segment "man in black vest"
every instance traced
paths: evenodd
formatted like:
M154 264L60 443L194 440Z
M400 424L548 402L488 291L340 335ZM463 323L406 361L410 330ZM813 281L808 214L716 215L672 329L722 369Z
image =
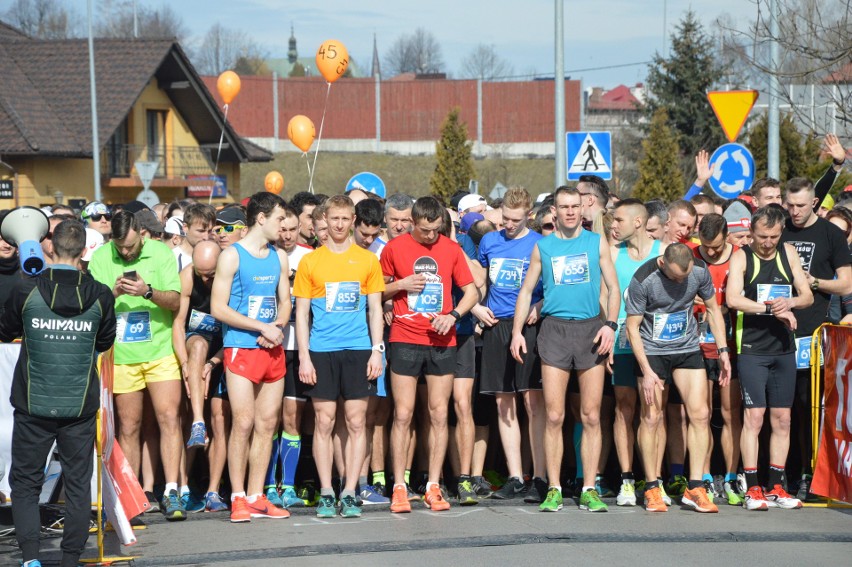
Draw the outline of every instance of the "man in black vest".
M40 521L38 502L44 475L44 466L54 441L58 447L66 497L65 525L61 547L63 552L61 566L76 566L88 538L91 498L90 488L100 391L97 364L98 353L108 350L115 340L116 326L113 296L110 289L79 270L79 263L86 241L85 227L77 220L65 220L52 231L56 262L38 276L17 282L0 320L0 340L8 342L22 336L21 351L13 376L11 402L15 409L10 480L13 492L12 508L17 539L22 552L24 565L38 565Z

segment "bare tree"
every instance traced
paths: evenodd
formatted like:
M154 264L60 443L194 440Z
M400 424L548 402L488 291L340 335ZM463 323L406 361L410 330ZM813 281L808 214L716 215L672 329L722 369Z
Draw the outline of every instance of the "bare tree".
M506 77L513 74L513 69L510 63L503 59L497 52L494 45L479 44L476 48L462 60L462 76L467 78L487 80L489 81Z
M79 35L81 20L73 10L65 6L63 1L55 0L15 0L4 16L7 21L31 37L39 39L65 39Z
M413 34L400 36L391 46L385 56L384 67L391 76L403 73L412 72L418 74L438 73L442 71L444 64L440 46L433 34L419 27Z
M182 18L169 6L165 4L158 9L152 9L139 5L131 0L100 0L100 18L94 31L98 37L115 38L134 38L134 16L139 39L174 39L182 43L188 38L188 30Z
M200 74L217 75L228 69L234 69L239 62L242 68L255 69L251 74L264 74L262 64L267 55L265 51L251 39L244 31L227 28L217 22L208 30L195 53L193 61Z

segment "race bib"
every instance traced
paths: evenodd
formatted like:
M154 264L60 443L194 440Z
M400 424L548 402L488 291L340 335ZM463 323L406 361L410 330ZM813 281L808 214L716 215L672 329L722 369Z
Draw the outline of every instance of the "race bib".
M249 296L248 309L248 317L264 323L271 323L277 318L277 305L275 296Z
M489 268L489 278L492 285L497 288L519 289L521 286L523 275L524 260L508 258L496 258L491 260Z
M653 339L665 342L679 340L685 337L688 325L689 310L686 310L673 313L654 313Z
M797 369L809 369L811 366L811 351L812 337L795 338L796 352L796 357ZM824 359L821 354L819 363L821 366L824 362Z
M443 283L437 282L426 283L422 291L418 293L408 293L408 304L409 310L415 313L441 313L443 310Z
M118 343L130 343L149 342L152 340L150 323L150 313L146 311L138 312L125 312L117 314L116 338Z
M192 309L188 324L188 330L191 332L195 332L207 334L215 334L221 331L221 324L209 314Z
M555 285L571 285L575 284L588 283L590 280L588 256L585 252L580 254L552 257L551 263Z
M756 301L759 303L764 303L772 301L779 298L786 298L788 299L792 297L792 289L791 285L767 284L757 284L757 297Z
M358 311L360 303L360 283L351 281L349 282L329 282L325 284L326 298L326 312L353 312Z
M627 349L631 349L631 346L629 342L626 326L626 318L621 318L617 320L618 326L618 348L626 350Z

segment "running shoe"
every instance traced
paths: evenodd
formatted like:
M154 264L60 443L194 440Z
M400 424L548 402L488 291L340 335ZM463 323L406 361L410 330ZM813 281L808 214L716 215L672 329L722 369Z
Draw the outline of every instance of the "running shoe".
M247 507L250 514L251 518L262 518L281 519L290 517L289 511L280 508L272 504L265 495L261 495L253 502L247 502Z
M703 486L711 502L715 502L716 498L720 496L716 492L713 482L708 480L703 480Z
M285 487L282 492L280 496L282 502L285 508L289 509L292 508L300 508L305 506L305 502L297 496L295 489L292 487Z
M465 480L457 484L457 496L460 506L470 506L478 504L478 499L472 483L470 480Z
M193 493L190 492L180 495L181 502L187 513L197 513L205 510L205 500L197 498Z
M387 490L384 484L380 482L378 482L372 485L372 487L374 492L379 495L385 497L387 497Z
M591 512L608 512L608 506L602 501L598 492L594 489L590 489L583 492L580 497L579 506L580 510L587 510Z
M495 499L504 500L513 499L525 492L525 484L520 478L512 477L498 490L491 495L491 498Z
M717 513L719 508L712 502L703 486L692 489L687 489L684 493L681 499L682 504L693 509L698 512L705 513Z
M746 492L744 500L744 506L746 510L753 511L766 511L769 507L769 503L766 498L761 487L755 485Z
M672 502L671 498L667 493L662 480L658 478L658 484L660 491L661 497L666 506L672 506Z
M149 491L145 491L144 493L148 501L148 508L146 509L146 513L159 512L160 510L160 504L153 492Z
M539 477L533 478L525 496L524 497L524 502L532 504L540 504L546 499L548 491L548 485L545 480Z
M407 497L409 501L417 501L421 500L421 496L410 487L410 485L406 484L406 491Z
M321 495L316 508L316 516L320 518L333 518L336 514L336 506L335 497L332 495Z
M735 489L735 485L730 482L724 482L724 492L726 496L728 504L734 506L739 506L743 504L743 497Z
M484 478L486 479L491 486L492 491L495 491L504 486L507 481L506 477L497 472L492 470L488 470L483 473Z
M359 495L363 505L387 504L389 503L389 499L377 493L372 486L366 485L360 490ZM340 515L343 515L342 511ZM348 517L354 517L353 515Z
M472 484L477 496L481 498L486 498L490 497L493 493L491 486L485 478L481 476L472 476Z
M807 501L809 497L810 493L811 475L803 475L800 481L799 481L797 490L796 497L799 501Z
M596 475L595 488L601 498L609 498L617 496L612 488L608 486L606 479L601 475Z
M425 495L423 497L423 501L427 507L433 511L444 511L450 509L450 504L444 497L439 486L433 483L427 490Z
M298 496L303 502L304 506L309 507L317 506L319 499L319 493L313 484L306 484L298 491Z
M202 447L206 446L209 441L207 437L206 428L205 424L202 422L197 422L192 424L190 437L186 444L187 449Z
M662 489L658 486L644 490L644 496L645 510L649 512L667 512L669 508L662 497Z
M246 523L251 521L251 514L248 508L248 505L245 497L240 496L233 499L231 503L230 523Z
M619 492L616 498L616 502L617 506L636 506L636 493L634 483L627 482L623 482L619 490Z
M217 492L208 492L205 496L205 510L208 512L215 512L224 511L228 510L228 505L221 497Z
M794 497L787 493L780 484L776 484L773 489L765 493L766 500L773 506L783 509L800 509L803 505L800 499Z
M407 487L403 486L395 486L392 493L390 509L392 513L406 513L411 512L411 507L408 495Z
M285 507L276 487L271 486L266 489L265 496L269 503L276 507L280 509Z
M164 495L161 504L161 509L166 519L170 521L181 521L186 519L186 511L176 490L171 490L168 494Z
M353 496L347 495L340 500L340 507L339 516L346 518L356 518L361 516L361 508L357 505L356 500Z
M560 489L552 486L548 491L546 497L539 507L539 510L543 512L557 512L563 508L563 497Z
M666 488L666 492L670 495L675 497L682 496L688 488L688 480L682 475L675 475L673 479L669 482Z
M25 567L42 567L42 565L39 560L35 559L37 560L32 560L28 562L25 565L22 561L20 566Z

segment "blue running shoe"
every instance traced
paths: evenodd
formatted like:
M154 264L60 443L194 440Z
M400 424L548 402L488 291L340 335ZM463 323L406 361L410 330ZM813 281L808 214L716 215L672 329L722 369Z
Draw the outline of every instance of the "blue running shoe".
M186 519L186 511L176 490L172 490L163 496L161 503L161 510L168 521L181 521Z
M316 510L316 516L320 518L333 518L336 514L336 508L335 497L332 495L321 495Z
M186 512L193 513L197 513L203 511L205 508L205 501L198 498L190 492L181 495L180 500Z
M227 504L221 497L217 492L208 492L205 497L205 508L207 512L212 512L227 511L229 508Z
M280 498L283 503L284 507L288 509L292 508L296 508L305 507L305 503L296 493L294 487L285 487L281 493Z
M190 437L185 447L188 449L206 446L208 442L205 424L202 422L196 422L192 424Z
M346 518L361 517L361 508L357 505L356 500L353 496L346 496L341 499L340 516Z
M278 508L285 508L284 504L276 488L271 486L267 488L265 493L266 497L270 504Z
M42 565L39 560L35 559L37 560L31 560L26 563L21 562L20 565L26 567L42 567Z
M374 488L370 485L366 485L360 489L359 495L363 505L389 504L390 500L376 492ZM342 511L340 515L344 515Z

